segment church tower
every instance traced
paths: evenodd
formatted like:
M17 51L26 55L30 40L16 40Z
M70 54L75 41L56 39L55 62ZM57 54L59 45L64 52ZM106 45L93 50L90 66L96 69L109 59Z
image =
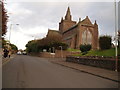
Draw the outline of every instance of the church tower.
M62 33L66 31L71 27L77 23L74 21L72 21L72 16L71 15L70 8L68 7L65 17L65 18L64 20L62 16L61 21L59 24L59 29L60 33Z
M98 38L99 34L98 29L98 25L95 19L94 28L94 35L93 33L94 37L94 41L93 44L94 42L93 46L94 48L92 49L99 49L99 39Z
M67 12L65 18L65 20L71 21L71 17L70 8L68 6Z

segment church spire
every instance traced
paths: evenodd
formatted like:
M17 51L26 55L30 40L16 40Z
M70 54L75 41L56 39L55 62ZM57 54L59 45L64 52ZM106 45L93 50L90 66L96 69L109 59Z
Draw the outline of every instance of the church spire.
M79 18L79 24L81 22L81 18Z
M71 15L70 8L68 7L65 18L65 20L70 20L71 22Z
M63 20L63 16L61 19L61 23Z
M97 25L96 19L94 25Z

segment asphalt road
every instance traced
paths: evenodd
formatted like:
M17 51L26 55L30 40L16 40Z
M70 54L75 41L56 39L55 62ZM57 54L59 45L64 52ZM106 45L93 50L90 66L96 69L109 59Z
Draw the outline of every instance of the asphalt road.
M85 73L69 68L55 64L52 63L47 59L36 57L21 55L17 55L17 56L5 64L3 65L2 72L2 79L3 88L117 88L118 86L119 85L115 82L110 80L105 79L95 76Z

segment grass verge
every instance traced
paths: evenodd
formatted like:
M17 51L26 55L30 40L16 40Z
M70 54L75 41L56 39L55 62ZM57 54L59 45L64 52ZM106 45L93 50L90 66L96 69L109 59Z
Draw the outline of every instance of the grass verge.
M104 50L90 50L87 54L83 55L82 54L82 53L74 55L75 56L106 56L115 57L115 48L110 48L112 49ZM119 52L120 51L120 48L118 48L118 50ZM120 53L118 52L119 56L120 54Z

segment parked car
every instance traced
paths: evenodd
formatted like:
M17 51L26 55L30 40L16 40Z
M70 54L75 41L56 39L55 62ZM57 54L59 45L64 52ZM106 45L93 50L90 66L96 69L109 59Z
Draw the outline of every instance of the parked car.
M18 50L17 55L22 55L22 53L23 52L19 51Z
M25 51L21 54L26 55L27 55L27 51L26 53Z

